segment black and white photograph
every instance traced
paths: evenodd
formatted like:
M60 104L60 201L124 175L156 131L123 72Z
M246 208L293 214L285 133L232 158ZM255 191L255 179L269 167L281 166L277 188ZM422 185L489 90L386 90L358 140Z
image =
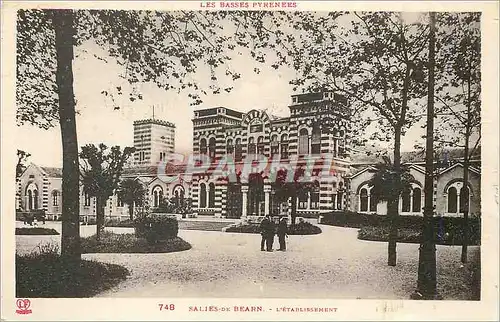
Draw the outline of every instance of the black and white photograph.
M356 7L305 1L198 1L154 3L120 2L36 3L5 1L2 6L2 97L2 192L2 320L88 319L201 320L300 320L369 318L374 320L449 319L496 320L498 311L498 29L498 3L479 2L461 7L458 2L407 6L375 10L374 3Z

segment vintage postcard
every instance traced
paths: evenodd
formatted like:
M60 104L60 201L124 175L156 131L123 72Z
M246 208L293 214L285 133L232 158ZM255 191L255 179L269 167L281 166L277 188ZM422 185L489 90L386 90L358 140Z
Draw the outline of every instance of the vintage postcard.
M161 1L2 2L1 212L2 242L2 321L112 320L116 321L259 320L499 320L498 311L498 167L499 3L494 1L455 2L211 1Z

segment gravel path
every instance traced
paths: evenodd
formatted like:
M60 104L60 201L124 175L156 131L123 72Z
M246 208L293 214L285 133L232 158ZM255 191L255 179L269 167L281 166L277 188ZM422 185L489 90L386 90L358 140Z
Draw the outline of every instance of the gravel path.
M320 225L323 234L308 236L289 236L287 252L260 252L260 235L188 230L179 230L179 236L193 245L192 249L182 252L163 254L84 254L83 258L123 265L131 271L131 275L116 287L98 295L102 297L184 297L305 298L366 299L407 299L416 286L419 244L398 244L398 263L396 267L387 267L387 243L363 241L357 240L357 229ZM472 295L465 269L460 264L460 246L437 246L438 272L438 287L444 299L467 300ZM60 236L16 236L16 251L28 252L43 242L60 243ZM87 236L95 233L95 226L81 226L81 236ZM129 228L110 228L117 233L134 232ZM478 246L468 248L470 258L480 251ZM60 230L56 223L47 223L46 227ZM275 239L275 248L279 247Z

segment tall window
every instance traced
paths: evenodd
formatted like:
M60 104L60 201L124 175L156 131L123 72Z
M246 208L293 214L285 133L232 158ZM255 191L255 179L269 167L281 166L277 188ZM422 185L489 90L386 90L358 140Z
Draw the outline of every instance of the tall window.
M257 143L257 153L261 155L264 155L264 137L260 136L259 138L258 136Z
M308 200L308 193L305 191L301 191L298 196L298 208L301 209L305 209L307 208Z
M313 129L311 141L311 153L314 154L320 154L321 152L321 130L318 124L313 127Z
M366 188L362 188L360 191L360 210L361 212L365 212L368 211L368 191Z
M237 138L235 142L235 162L239 162L242 161L242 157L243 153L242 152L242 148L241 139L239 138Z
M163 190L160 186L156 186L153 190L153 206L155 207L159 207L162 201L163 197Z
M278 135L274 134L271 138L271 148L270 153L271 151L271 157L278 154L279 152L279 148Z
M230 138L227 142L226 148L226 152L228 155L232 155L234 151L233 140L231 139Z
M90 193L84 192L84 205L85 207L89 207L91 204L91 198L89 194Z
M371 193L371 188L370 190L370 197L369 208L370 212L376 212L377 210L378 199L377 196Z
M410 191L404 191L402 194L402 212L410 212L411 201L409 200L411 199L410 195Z
M316 181L315 180L313 189L311 192L310 198L311 200L311 209L319 209L320 193L320 186L318 181Z
M202 138L200 141L200 153L202 154L206 154L207 152L207 142L205 138Z
M288 136L287 134L283 134L281 137L281 158L284 159L288 159Z
M59 206L59 192L55 190L55 191L52 192L52 205L55 206Z
M117 207L123 207L124 205L124 203L121 198L117 197Z
M464 209L465 210L469 211L470 206L469 199L469 189L467 188L462 187L460 190L460 212L463 213L464 213Z
M299 139L298 153L302 155L307 154L309 154L309 142L308 131L305 129L301 129L299 133Z
M339 210L342 210L343 194L343 192L339 192L341 191L337 192L337 199L336 197L337 204L337 208L335 209Z
M209 157L211 158L215 158L216 154L216 141L213 137L209 139Z
M458 208L457 205L457 189L454 187L450 187L448 190L448 212L451 213L456 213Z
M26 189L27 203L28 210L31 210L38 209L38 191L37 187L34 183L30 183Z
M248 141L248 149L247 154L250 155L255 154L256 152L256 148L255 141L253 137L250 137Z
M200 186L199 198L200 202L199 204L199 208L206 208L207 204L206 187L205 183L201 183Z
M421 202L422 192L420 188L414 188L412 198L413 198L412 203L412 211L415 212L421 212Z
M209 194L208 207L210 208L214 208L215 206L215 185L214 183L210 183L209 186Z

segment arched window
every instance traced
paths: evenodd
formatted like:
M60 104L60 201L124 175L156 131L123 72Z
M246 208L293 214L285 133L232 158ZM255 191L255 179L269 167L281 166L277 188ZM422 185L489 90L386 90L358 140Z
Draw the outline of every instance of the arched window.
M410 191L404 191L402 194L402 212L410 212L411 201L409 200L411 199L410 195Z
M278 154L279 152L279 147L278 136L277 134L273 134L271 137L271 148L270 153L271 151L271 157Z
M155 207L159 207L162 201L163 197L163 190L161 186L156 186L153 190L153 206Z
M298 208L301 209L307 209L308 199L308 192L303 190L299 192L298 197Z
M318 124L313 127L311 142L311 153L314 154L320 154L321 152L321 130Z
M200 141L200 153L202 154L206 154L207 152L207 142L205 138L202 138Z
M420 188L417 187L413 189L412 202L412 212L417 212L417 213L421 212L421 202L422 192Z
M124 203L120 197L117 197L117 207L123 207L124 205Z
M288 159L288 136L287 134L283 134L281 137L281 158L284 159Z
M226 147L226 152L228 155L232 155L234 151L233 141L232 139L228 139Z
M34 210L38 209L38 189L35 183L34 184L33 182L28 185L26 189L27 205L28 210Z
M209 139L209 157L211 158L215 158L216 154L216 139L213 137Z
M214 183L210 183L209 186L209 191L208 207L210 208L214 208L215 206L215 185Z
M56 207L59 206L59 192L56 190L55 189L52 193L52 205Z
M370 188L369 208L370 212L376 212L377 210L378 199L376 195L372 193L372 191Z
M320 193L320 185L318 181L315 181L314 184L313 188L311 192L310 198L311 200L311 204L310 208L313 209L319 209Z
M360 210L361 212L365 212L368 211L368 191L366 188L362 188L360 191Z
M470 209L469 195L469 191L468 187L466 190L463 186L460 190L460 212L463 213L464 213L465 210L469 211Z
M200 201L199 208L206 208L207 204L206 187L205 183L201 183L200 186L199 199Z
M256 148L255 141L253 137L250 137L248 141L248 149L247 154L250 155L255 154L256 152Z
M343 192L339 191L338 190L336 199L337 205L336 209L338 210L342 210L343 204Z
M457 211L457 189L454 187L450 187L448 190L448 201L447 203L448 213L456 213Z
M264 155L264 137L260 136L259 138L258 136L257 143L257 153L261 155Z
M302 155L307 154L309 154L309 138L307 129L301 129L299 133L298 149L298 153Z
M239 138L237 138L235 142L235 162L239 162L242 161L242 157L243 153L242 152L242 148L241 139Z

